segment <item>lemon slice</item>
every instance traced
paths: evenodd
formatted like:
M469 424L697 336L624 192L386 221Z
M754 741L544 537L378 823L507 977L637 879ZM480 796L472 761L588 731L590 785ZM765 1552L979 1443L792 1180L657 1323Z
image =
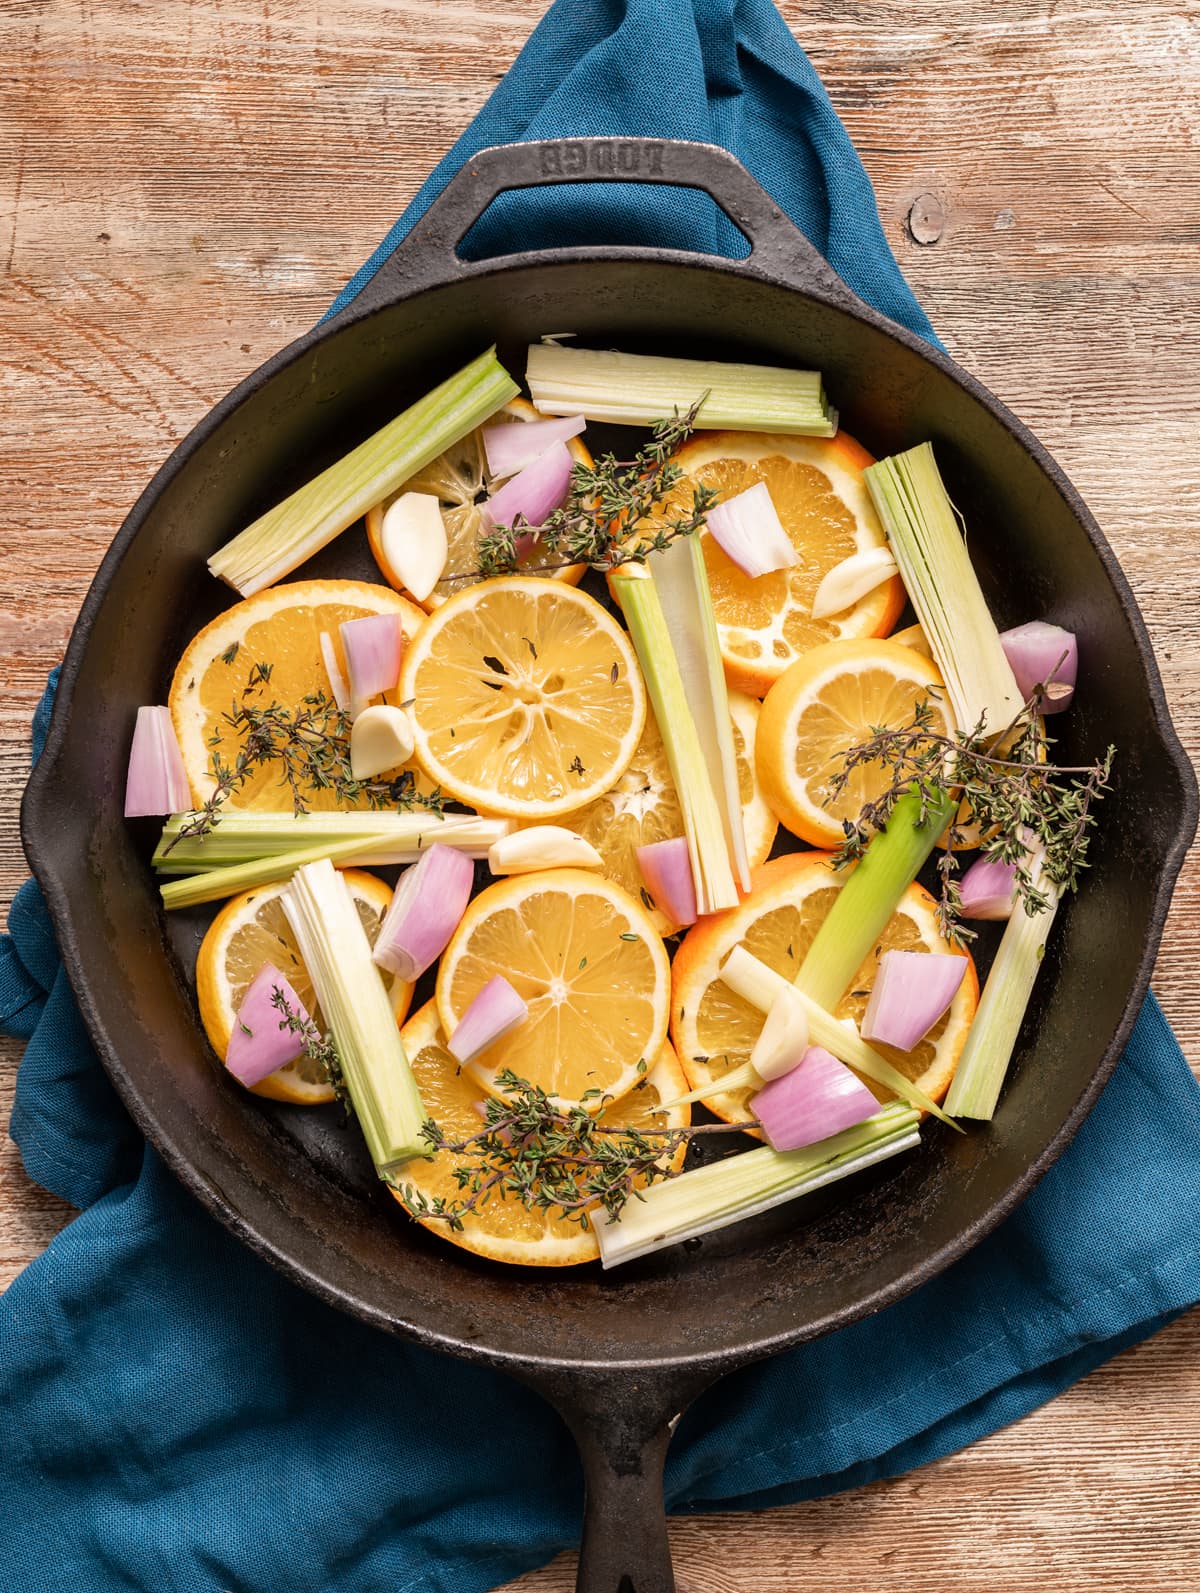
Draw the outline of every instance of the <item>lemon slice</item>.
M494 490L482 438L483 427L471 432L409 480L399 491L429 494L438 498L446 533L448 550L446 574L421 606L431 612L451 596L477 581L478 539L484 529L479 504ZM370 549L386 580L400 592L405 587L384 553L382 531L384 515L400 493L395 493L368 512L365 520ZM514 399L487 422L488 428L497 424L537 421L543 418L526 399ZM536 571L546 563L557 564L560 556L536 546L522 564L523 570ZM548 570L555 579L577 585L586 570L585 563ZM576 463L592 466L592 455L579 437L568 440L567 447Z
M585 807L564 817L561 822L587 839L602 855L605 876L642 901L659 931L666 934L679 927L668 920L649 897L636 856L637 847L684 835L684 826L662 739L652 712L648 711L645 730L630 765L607 793ZM754 759L760 704L742 693L728 693L749 866L754 867L767 859L777 832L777 821L758 788Z
M495 1076L507 1068L566 1103L578 1103L590 1090L618 1099L629 1091L657 1057L667 1031L670 975L666 950L644 908L621 889L588 871L560 869L514 877L490 886L472 901L440 962L436 998L442 1026L450 1036L479 991L497 974L507 979L528 1006L528 1016L470 1065L471 1074L491 1093L501 1093Z
M529 1266L568 1266L600 1258L595 1232L569 1220L563 1213L527 1208L518 1199L499 1190L464 1219L462 1232L454 1232L445 1221L422 1219L424 1226L442 1238L492 1260ZM484 1093L448 1052L434 1001L415 1012L402 1031L402 1040L428 1114L452 1141L462 1141L480 1132L481 1122L477 1108ZM655 1065L626 1096L606 1107L599 1117L606 1126L656 1129L686 1127L691 1119L687 1106L661 1111L662 1104L686 1093L687 1083L670 1043L663 1042ZM429 1199L462 1200L455 1169L470 1166L470 1158L443 1150L435 1158L407 1163L398 1180ZM681 1165L686 1147L679 1145L669 1164L675 1171Z
M224 1061L237 1012L246 991L265 963L270 963L284 975L318 1028L324 1032L324 1020L280 902L286 881L248 891L228 902L212 922L201 945L196 966L196 987L202 1023L215 1053ZM252 1086L255 1094L296 1104L320 1104L335 1099L323 1069L305 1055ZM343 873L369 941L373 944L392 895L390 887L371 873L351 869ZM390 975L384 975L399 1022L404 1021L413 988Z
M885 635L904 607L904 590L898 577L883 583L847 609L817 621L811 617L813 599L822 579L835 565L854 554L887 544L861 474L873 457L843 432L829 439L715 431L694 436L674 456L686 475L676 491L690 501L693 483L707 483L723 500L764 481L784 528L800 556L797 566L752 579L730 560L707 532L701 532L724 666L731 686L761 698L789 665L814 646L831 639Z
M646 713L645 690L629 638L597 601L572 587L533 577L501 577L465 589L431 614L404 657L400 695L409 705L415 736L415 757L429 778L453 796L487 814L537 820L555 818L597 798L626 770L643 731Z
M314 580L278 585L233 605L193 638L177 666L169 693L169 704L195 806L203 803L216 789L212 760L214 753L233 766L244 734L225 720L236 700L240 701L256 665L270 666L269 681L247 694L246 701L264 707L276 703L293 713L314 693L333 697L319 642L322 632L330 635L339 670L347 668L338 628L343 621L390 612L399 615L407 646L426 619L423 611L385 586L349 580ZM228 799L229 808L254 808L264 811L291 811L294 799L277 762L262 763ZM302 793L305 807L318 811L351 806L330 790L304 786ZM394 692L386 700L401 701Z
M832 782L845 768L844 753L870 739L875 728L908 724L918 703L930 704L932 732L949 735L952 728L943 702L940 675L934 662L916 651L884 639L830 642L814 649L790 667L769 691L760 717L756 769L764 797L781 822L797 836L815 846L837 848L844 839L843 821L856 820L865 804L879 797L892 781L891 770L875 760L856 765L839 793Z
M762 1027L764 1015L731 990L718 974L732 947L740 945L784 977L794 981L810 944L848 874L833 871L829 853L793 853L769 861L753 872L751 893L735 908L700 921L683 937L672 966L672 1037L692 1090L704 1088L745 1062ZM978 981L972 961L948 1012L917 1047L907 1053L879 1043L873 1047L937 1102L944 1098L978 1002ZM883 953L890 949L963 954L962 948L953 948L938 934L935 901L916 883L909 888L834 1014L860 1022ZM727 1121L743 1121L748 1112L749 1090L743 1089L705 1098L705 1106ZM883 1100L888 1093L863 1079Z

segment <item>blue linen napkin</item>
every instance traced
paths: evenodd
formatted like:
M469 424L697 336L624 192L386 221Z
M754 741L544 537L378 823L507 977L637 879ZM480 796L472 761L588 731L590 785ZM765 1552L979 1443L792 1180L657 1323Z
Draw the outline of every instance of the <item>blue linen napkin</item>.
M577 1541L581 1492L572 1444L557 1419L536 1397L499 1375L393 1340L331 1310L252 1257L194 1203L140 1139L92 1052L66 982L37 886L19 891L0 950L0 1025L27 1038L11 1128L31 1176L82 1210L0 1301L0 1401L7 1415L0 1483L0 1565L21 1593L177 1589L192 1593L481 1593ZM1200 1095L1155 1001L1149 999L1110 1086L1062 1159L1002 1229L917 1294L857 1326L725 1379L683 1418L667 1464L667 1502L673 1511L760 1507L854 1487L935 1459L1021 1416L1200 1298L1200 1173L1194 1151ZM338 302L346 302L469 154L487 143L566 134L696 138L722 143L741 158L862 297L926 336L933 335L886 248L866 177L810 65L767 0L558 0L496 93ZM472 236L476 253L586 241L647 242L735 252L728 225L696 195L591 186L505 197ZM35 757L45 734L54 677L34 723Z

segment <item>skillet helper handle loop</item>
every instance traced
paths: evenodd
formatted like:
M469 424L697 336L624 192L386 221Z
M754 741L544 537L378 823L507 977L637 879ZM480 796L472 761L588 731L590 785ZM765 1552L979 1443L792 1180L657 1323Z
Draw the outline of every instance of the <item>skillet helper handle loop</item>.
M587 137L534 141L487 147L466 161L404 239L346 309L355 316L424 290L466 278L494 265L494 261L468 262L456 252L465 235L500 193L577 182L620 182L693 188L708 194L751 243L747 259L729 262L733 269L800 289L843 308L860 309L861 302L740 162L720 146L692 141ZM510 257L524 264L545 263L580 253L591 259L620 258L624 248L596 246L582 251L546 249ZM664 257L712 262L709 255L663 250Z

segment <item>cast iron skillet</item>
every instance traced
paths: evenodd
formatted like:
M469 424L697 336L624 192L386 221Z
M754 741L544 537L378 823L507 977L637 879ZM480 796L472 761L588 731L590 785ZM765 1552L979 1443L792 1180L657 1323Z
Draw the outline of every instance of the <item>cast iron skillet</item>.
M71 980L98 1051L136 1121L183 1182L247 1244L326 1300L384 1328L515 1374L555 1403L578 1440L586 1467L587 1503L579 1587L590 1593L663 1593L673 1587L660 1488L672 1417L723 1372L857 1321L930 1279L989 1232L1025 1196L1066 1145L1109 1077L1145 993L1174 880L1196 821L1195 781L1171 726L1143 622L1107 544L1067 479L1025 428L953 362L860 303L736 161L713 146L595 139L500 147L477 155L349 307L286 349L233 391L173 454L138 501L101 566L70 642L46 749L30 782L21 818L29 857L48 898ZM494 340L517 372L526 341L565 328L600 346L747 358L822 369L848 430L880 455L931 437L952 494L972 527L972 552L1000 625L1046 616L1080 634L1083 688L1063 728L1070 762L1096 757L1111 738L1121 747L1086 888L1061 913L997 1122L961 1138L930 1124L921 1150L802 1210L792 1208L605 1276L595 1266L548 1274L491 1266L430 1237L400 1214L338 1116L270 1106L229 1087L200 1032L188 978L204 913L164 922L147 862L149 835L121 819L124 767L136 705L164 700L173 664L188 637L231 598L204 574L204 558L242 525ZM751 242L740 263L673 251L628 248L570 249L465 264L455 247L489 202L506 189L591 179L680 184L710 193ZM301 573L343 572L362 536L352 535Z

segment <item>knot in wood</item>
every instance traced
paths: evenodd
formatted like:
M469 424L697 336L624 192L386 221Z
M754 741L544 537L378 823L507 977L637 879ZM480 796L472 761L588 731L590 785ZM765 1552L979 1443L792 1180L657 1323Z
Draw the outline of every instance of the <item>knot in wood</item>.
M945 221L944 209L936 195L926 192L917 196L910 209L907 219L908 230L914 242L922 246L936 243L941 237Z

